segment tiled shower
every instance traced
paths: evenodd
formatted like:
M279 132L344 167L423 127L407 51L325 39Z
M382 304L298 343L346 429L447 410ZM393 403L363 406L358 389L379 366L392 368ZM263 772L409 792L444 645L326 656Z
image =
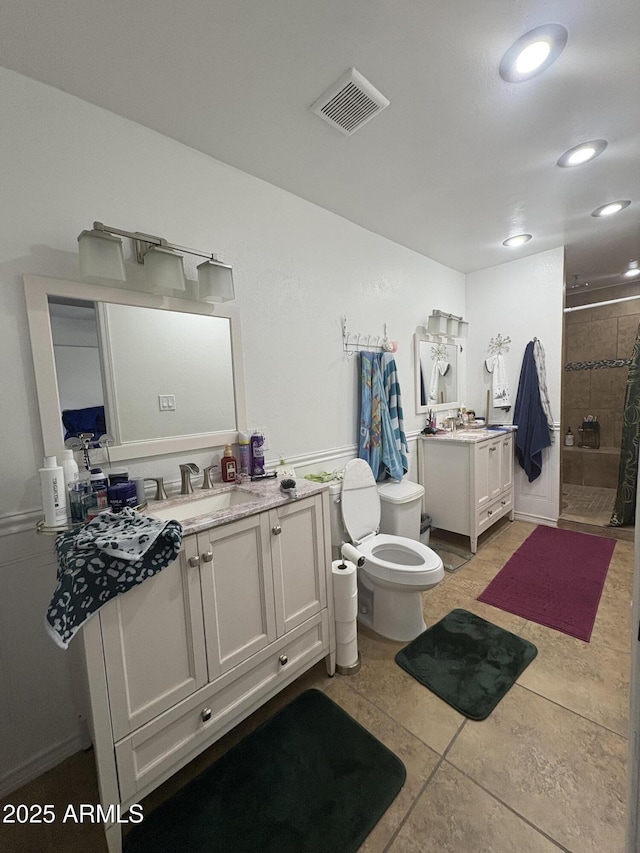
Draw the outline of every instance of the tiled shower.
M562 517L602 526L608 524L617 488L625 393L629 362L640 321L640 299L606 305L599 305L566 313L564 329L564 364L562 394L562 429L563 441L569 427L574 435L574 445L562 447ZM588 416L598 418L599 448L581 446L581 426Z

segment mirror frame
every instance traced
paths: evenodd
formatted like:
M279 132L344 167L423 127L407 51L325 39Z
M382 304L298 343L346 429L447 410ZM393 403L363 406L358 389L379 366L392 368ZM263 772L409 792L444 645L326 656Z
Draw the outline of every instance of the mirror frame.
M23 277L37 393L45 455L60 457L64 444L49 306L49 296L125 305L212 316L229 319L235 404L236 428L231 430L161 438L109 446L109 453L112 461L139 460L149 457L200 450L236 442L238 431L246 429L246 410L240 322L238 309L122 288L84 282L25 275Z
M466 387L466 361L464 355L464 344L467 339L442 335L437 335L424 332L414 332L414 385L416 414L426 414L430 411L437 412L460 408L464 405L462 401ZM454 401L430 405L421 405L420 362L420 342L436 344L442 343L456 347L457 395L458 399Z

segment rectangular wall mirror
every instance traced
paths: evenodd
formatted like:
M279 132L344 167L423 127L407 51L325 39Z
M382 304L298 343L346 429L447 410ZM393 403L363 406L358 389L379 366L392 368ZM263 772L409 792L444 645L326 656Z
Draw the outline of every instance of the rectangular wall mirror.
M414 354L416 413L425 414L430 410L437 412L461 407L465 389L464 385L465 377L463 347L463 340L445 336L416 332L414 336Z
M236 309L100 285L26 276L24 282L44 443L46 455L58 455L64 446L64 439L76 431L106 432L114 438L109 454L113 460L130 460L163 454L196 450L237 441L237 430L247 428L239 318Z

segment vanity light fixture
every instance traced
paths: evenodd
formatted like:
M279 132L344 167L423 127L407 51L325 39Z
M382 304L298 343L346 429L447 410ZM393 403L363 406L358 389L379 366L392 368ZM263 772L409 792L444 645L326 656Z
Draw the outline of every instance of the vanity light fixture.
M619 200L617 201L608 203L599 207L592 211L591 216L596 217L607 217L615 214L626 208L631 204L631 200Z
M579 144L564 152L557 161L558 167L570 167L583 164L594 159L602 153L606 148L608 143L603 139L598 139Z
M127 281L126 276L121 237L129 238L133 243L136 261L143 264L149 290L156 293L179 294L187 290L183 266L183 253L207 259L198 266L198 298L202 301L219 303L235 299L232 267L220 261L214 253L196 250L169 243L166 239L140 232L131 232L94 222L92 230L82 232L78 238L81 273L88 278Z
M534 28L517 39L504 55L500 63L499 70L500 75L505 81L514 83L523 82L536 76L550 66L560 55L568 40L568 32L565 27L559 24L548 24Z
M502 245L506 247L518 247L531 240L533 235L529 234L518 234L520 235L515 235L503 241Z

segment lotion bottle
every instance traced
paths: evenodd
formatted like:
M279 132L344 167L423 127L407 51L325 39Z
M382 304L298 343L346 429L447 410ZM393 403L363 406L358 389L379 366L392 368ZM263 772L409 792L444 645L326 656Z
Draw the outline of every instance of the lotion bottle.
M237 473L237 462L234 456L233 458L231 446L228 443L224 449L224 453L221 459L221 478L223 482L230 483L236 481Z
M67 509L66 492L63 467L57 465L56 456L45 456L44 461L44 467L39 470L45 527L57 527L65 525L67 521Z
M239 461L240 469L239 473L249 475L251 474L251 458L250 439L247 432L239 431L238 435L239 455L240 459Z
M62 460L61 465L63 469L65 485L67 494L74 484L79 481L79 469L72 450L70 449L65 449L62 453Z

